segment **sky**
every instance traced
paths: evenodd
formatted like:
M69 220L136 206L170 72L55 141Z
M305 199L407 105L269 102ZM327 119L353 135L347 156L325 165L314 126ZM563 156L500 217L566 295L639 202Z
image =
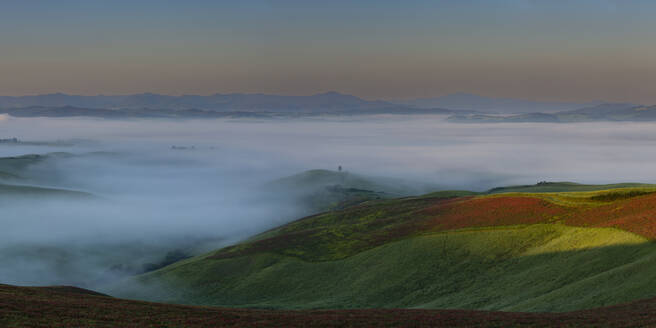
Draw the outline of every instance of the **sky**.
M85 95L151 92L177 95L249 92L304 95L334 90L371 99L391 99L439 96L455 92L468 92L488 96L560 101L625 101L656 105L656 19L656 1L558 1L505 0L489 1L393 1L389 0L335 1L221 1L199 0L179 1L7 0L0 3L0 95L22 95L60 92Z

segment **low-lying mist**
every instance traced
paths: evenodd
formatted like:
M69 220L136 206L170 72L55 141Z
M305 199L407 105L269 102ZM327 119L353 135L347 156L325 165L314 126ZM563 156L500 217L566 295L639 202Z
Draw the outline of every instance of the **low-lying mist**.
M91 198L34 198L0 194L0 283L31 285L69 284L102 289L103 285L115 279L153 269L182 258L215 249L307 214L307 210L292 197L293 190L272 192L262 187L269 181L306 170L319 168L334 170L340 165L347 171L369 176L397 178L419 186L432 185L436 188L482 190L501 185L530 184L543 180L589 183L636 182L654 183L656 125L649 123L597 123L563 124L513 123L503 124L467 124L449 123L439 116L371 116L304 120L198 120L176 121L14 118L4 117L0 120L0 137L43 142L66 141L60 144L0 144L0 157L37 153L63 152L73 154L51 157L24 169L25 180L11 183L52 187L91 193Z

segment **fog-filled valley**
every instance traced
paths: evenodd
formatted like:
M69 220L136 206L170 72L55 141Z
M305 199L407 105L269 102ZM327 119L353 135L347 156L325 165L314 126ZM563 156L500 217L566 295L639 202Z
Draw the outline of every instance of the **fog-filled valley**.
M383 116L330 117L288 120L119 120L28 118L1 117L0 137L20 139L17 143L0 143L0 169L3 173L0 224L0 282L18 285L76 285L102 290L106 285L129 276L153 270L178 260L229 245L276 226L330 208L307 202L307 195L316 192L311 185L317 174L352 174L341 181L358 197L400 197L450 189L482 191L499 186L534 183L538 181L572 181L581 183L656 182L653 171L656 130L652 123L604 123L544 124L538 123L460 124L447 122L443 116ZM25 186L37 189L16 193L8 186ZM314 171L298 177L301 172L318 169L329 171ZM43 193L39 188L65 193ZM28 154L41 154L37 157L19 157ZM336 184L329 177L324 185ZM330 189L331 196L342 191Z

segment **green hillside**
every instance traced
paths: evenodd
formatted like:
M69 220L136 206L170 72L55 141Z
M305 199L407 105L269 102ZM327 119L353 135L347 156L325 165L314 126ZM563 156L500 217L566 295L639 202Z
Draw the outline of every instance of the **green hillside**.
M607 305L656 295L651 278L656 272L656 247L640 236L610 228L575 228L556 225L534 225L441 233L402 240L372 249L341 260L316 262L304 261L295 257L264 253L234 258L217 260L207 256L185 261L139 278L139 282L148 286L147 298L165 302L247 307L282 308L452 308L518 311L561 311ZM143 290L133 295L131 288L117 294L124 297L144 297Z
M656 288L651 279L656 272L656 244L650 241L656 237L656 224L647 219L656 215L654 188L627 188L607 191L530 194L516 193L485 196L464 196L460 191L419 197L377 201L305 218L264 233L240 244L177 263L108 288L107 292L115 296L188 304L296 309L309 308L453 308L516 311L565 311L589 308L656 296Z

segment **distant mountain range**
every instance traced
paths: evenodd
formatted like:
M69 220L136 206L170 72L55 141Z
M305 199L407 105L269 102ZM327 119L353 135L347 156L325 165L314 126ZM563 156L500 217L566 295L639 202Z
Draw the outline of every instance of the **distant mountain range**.
M580 122L605 121L656 121L656 106L645 106L627 103L611 103L567 111L562 111L554 113L532 113L513 115L496 115L474 114L457 114L449 117L449 120L455 122L470 122L487 123L510 122L544 122L557 123Z
M377 100L366 100L355 96L332 91L308 96L292 96L261 94L216 94L207 96L193 95L172 96L149 93L107 96L103 95L91 96L69 95L60 93L52 94L14 97L10 96L0 96L0 113L18 117L96 117L120 119L125 118L278 118L335 115L410 114L434 114L451 115L449 119L455 122L568 122L591 121L656 121L656 106L648 107L634 104L542 102L507 98L491 98L470 94L458 93L440 97L393 102Z
M59 93L53 94L15 97L7 96L0 96L0 112L18 117L61 117L84 116L112 118L131 118L135 117L158 118L209 118L232 117L279 117L321 115L396 114L452 114L457 112L451 110L438 108L418 108L376 100L372 101L336 92L328 92L307 96L292 96L257 94L216 94L208 96L191 95L175 96L146 93L142 94L109 96L90 96L68 95Z
M539 101L534 101L522 99L504 98L494 98L465 93L454 93L448 95L432 98L423 98L394 101L398 104L420 108L447 108L453 110L466 110L487 113L521 113L544 112L553 112L578 109L580 108L594 106L603 102L576 103Z

